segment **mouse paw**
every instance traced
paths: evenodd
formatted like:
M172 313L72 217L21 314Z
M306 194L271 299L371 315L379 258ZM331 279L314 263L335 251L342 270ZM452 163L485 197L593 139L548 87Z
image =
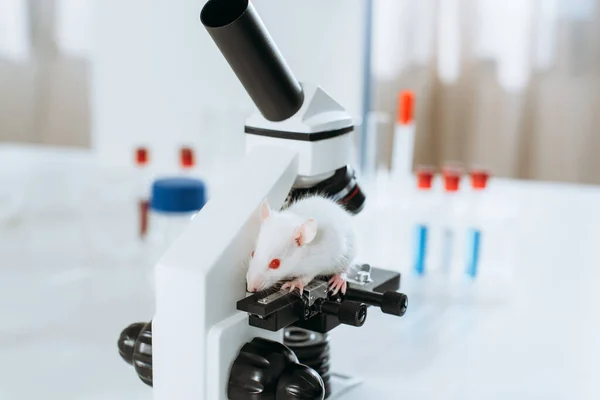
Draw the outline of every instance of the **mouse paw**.
M304 290L305 282L299 278L298 278L291 281L287 282L282 285L281 289L284 289L289 288L290 293L291 292L293 291L297 288L299 290L299 294L302 295Z
M342 294L345 294L347 289L347 283L344 277L343 276L338 274L339 275L334 275L328 282L330 286L329 285L329 290L331 291L333 295L336 295L340 290Z

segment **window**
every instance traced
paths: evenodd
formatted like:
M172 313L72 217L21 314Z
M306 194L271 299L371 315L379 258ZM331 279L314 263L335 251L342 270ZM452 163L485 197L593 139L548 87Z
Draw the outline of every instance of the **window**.
M15 61L22 61L28 58L30 50L29 41L29 27L27 11L27 0L0 0L0 58L3 58Z
M58 0L56 14L56 38L57 44L61 52L69 55L86 57L90 51L92 42L91 33L93 0Z

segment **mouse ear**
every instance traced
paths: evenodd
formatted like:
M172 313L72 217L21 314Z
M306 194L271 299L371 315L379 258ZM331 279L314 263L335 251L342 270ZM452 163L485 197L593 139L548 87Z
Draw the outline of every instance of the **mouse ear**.
M271 214L271 210L267 199L264 199L261 204L260 209L260 217L261 223L265 221Z
M310 218L296 228L294 232L294 239L297 245L300 246L304 245L304 244L312 242L316 236L317 232L317 223L315 219Z

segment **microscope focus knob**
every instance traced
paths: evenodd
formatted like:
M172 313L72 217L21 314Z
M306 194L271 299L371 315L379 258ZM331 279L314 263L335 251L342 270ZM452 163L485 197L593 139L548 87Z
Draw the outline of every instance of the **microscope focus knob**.
M383 294L381 305L380 308L382 312L388 314L398 316L402 316L406 313L408 305L408 298L405 294L397 292L392 291L388 291Z
M131 324L121 332L118 342L119 353L126 362L134 366L135 371L141 380L151 387L153 383L152 362L152 328L151 321L146 323L140 322Z
M329 301L323 301L320 305L321 312L325 314L336 316L341 324L344 324L357 327L361 327L365 323L367 315L367 306L364 304L347 300L340 303Z
M153 385L152 349L152 322L148 322L143 328L138 337L134 348L133 359L133 366L140 379L149 386Z
M130 325L121 332L118 342L119 353L123 359L125 361L129 364L133 364L133 358L135 343L140 333L144 327L146 323L142 322L138 322Z
M393 291L388 291L381 293L370 291L353 288L348 288L345 297L346 301L350 300L359 302L378 307L386 314L398 316L402 316L406 313L408 305L408 298L405 294Z
M323 400L325 396L325 387L321 376L314 370L305 365L299 364L290 364L284 371L278 382L275 400L296 400L300 399L311 400Z
M251 342L247 342L241 349L230 370L227 392L228 400L294 400L298 399L315 400L323 400L325 393L324 385L320 376L313 370L306 366L299 364L296 355L286 346L281 343L260 338L254 338Z

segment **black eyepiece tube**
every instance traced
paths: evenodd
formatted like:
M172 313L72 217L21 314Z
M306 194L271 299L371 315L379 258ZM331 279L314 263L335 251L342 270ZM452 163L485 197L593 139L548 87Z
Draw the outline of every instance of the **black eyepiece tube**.
M282 121L294 115L302 106L304 99L302 87L296 79L277 48L252 4L247 0L209 0L202 9L200 16L201 21L253 101L264 117L271 121Z

